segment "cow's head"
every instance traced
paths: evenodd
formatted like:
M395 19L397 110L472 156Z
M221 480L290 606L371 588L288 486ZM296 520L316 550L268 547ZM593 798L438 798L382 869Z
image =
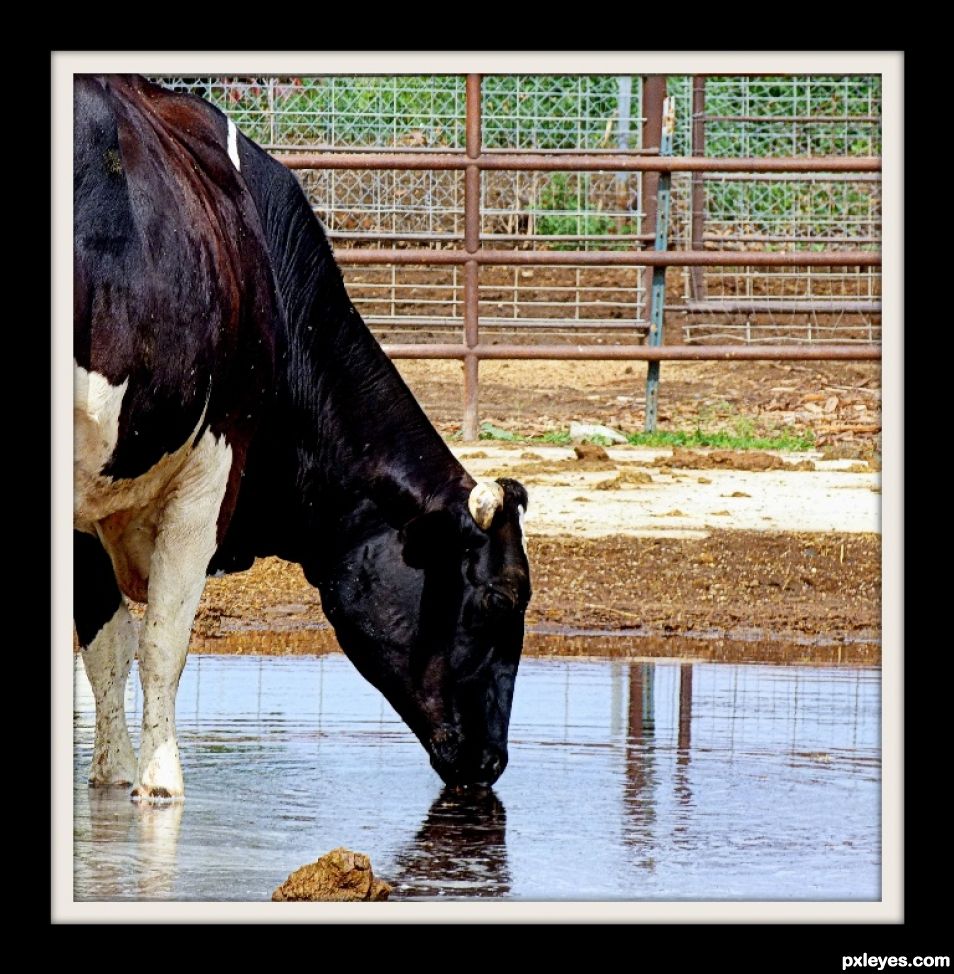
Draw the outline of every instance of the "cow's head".
M383 693L426 748L437 773L449 785L492 784L504 770L508 759L507 738L514 684L522 648L525 612L531 592L522 522L528 494L518 481L503 479L490 483L468 484L399 529L388 526L369 500L341 519L336 554L321 584L323 605L344 650L362 674Z

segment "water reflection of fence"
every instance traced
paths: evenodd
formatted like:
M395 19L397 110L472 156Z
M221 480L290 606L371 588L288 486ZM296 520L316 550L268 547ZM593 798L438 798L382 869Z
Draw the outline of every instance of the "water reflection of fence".
M871 745L880 715L865 702L871 699L862 693L862 684L871 678L871 670L855 667L835 680L826 679L826 668L697 663L614 661L607 667L609 678L586 704L570 697L579 670L593 664L575 660L565 663L563 733L568 740L579 731L579 720L606 740L649 744L684 757L697 747L732 751L754 747L807 750L823 739L830 746L849 748ZM235 686L228 701L221 699L221 686L207 687L202 676L203 664L211 660L197 654L189 658L185 692L179 703L180 716L199 724L213 713L231 711L264 719L271 714L276 701L268 676L274 662L264 655L254 660L255 678L243 687L249 698L234 698ZM397 719L381 696L369 686L361 698L351 698L349 708L365 725L390 726ZM330 701L325 689L325 662L339 658L334 654L319 658L308 711L320 722ZM134 731L141 713L141 692L135 668L127 685L126 705ZM77 692L79 701L90 694L78 657ZM575 708L587 708L581 716Z
M829 746L853 748L871 741L862 741L868 721L877 722L878 714L863 704L860 685L871 677L868 669L853 668L850 679L826 680L824 669L799 667L773 668L757 665L632 662L614 668L614 678L626 685L626 738L633 743L654 743L657 748L675 749L682 756L695 746L728 750L787 746L793 750L809 749L823 739Z
M704 771L692 772L693 756L715 753L741 757L785 755L795 766L813 762L827 765L839 751L877 750L879 738L880 709L870 693L862 693L862 683L871 679L870 671L855 669L849 679L830 680L823 669L687 663L669 664L634 662L614 667L614 688L610 701L619 708L625 695L626 730L621 802L627 822L624 839L643 869L655 870L656 824L665 820L673 845L691 847L697 822L694 807L700 789L712 789Z

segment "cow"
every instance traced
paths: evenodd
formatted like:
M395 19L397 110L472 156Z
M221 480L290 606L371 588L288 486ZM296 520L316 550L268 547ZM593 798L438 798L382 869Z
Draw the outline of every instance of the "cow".
M528 493L515 479L477 482L452 455L350 300L326 235L293 174L245 136L212 104L132 76L76 76L74 91L74 624L97 710L90 786L130 786L135 801L153 803L182 799L184 788L175 724L175 697L206 575L244 571L259 557L274 556L299 564L319 595L340 646L363 676L381 691L428 752L432 766L448 786L492 786L506 767L509 719L531 588L523 525ZM134 655L138 655L142 698L142 729L138 759L131 744L124 713L124 691ZM147 604L138 628L126 600Z

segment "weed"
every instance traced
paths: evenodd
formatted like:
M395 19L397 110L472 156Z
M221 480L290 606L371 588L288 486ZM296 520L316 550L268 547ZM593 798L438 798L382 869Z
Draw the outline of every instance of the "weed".
M479 434L479 439L484 440L493 440L511 442L520 439L517 435L510 431L495 426L489 422L485 422L480 425Z

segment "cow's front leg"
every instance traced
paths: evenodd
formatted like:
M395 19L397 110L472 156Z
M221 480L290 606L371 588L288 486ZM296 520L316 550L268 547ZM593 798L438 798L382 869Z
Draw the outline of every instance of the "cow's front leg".
M93 692L96 717L94 751L88 779L92 787L132 785L136 772L136 756L129 738L124 707L124 692L136 645L136 629L116 582L111 562L97 537L78 531L74 533L74 618L85 670Z
M142 732L137 778L131 797L142 802L182 798L184 791L175 724L175 698L188 647L194 616L205 581L207 566L215 551L217 518L228 480L232 451L224 439L206 431L171 485L158 521L148 585L148 605L140 638L139 671L143 694Z

